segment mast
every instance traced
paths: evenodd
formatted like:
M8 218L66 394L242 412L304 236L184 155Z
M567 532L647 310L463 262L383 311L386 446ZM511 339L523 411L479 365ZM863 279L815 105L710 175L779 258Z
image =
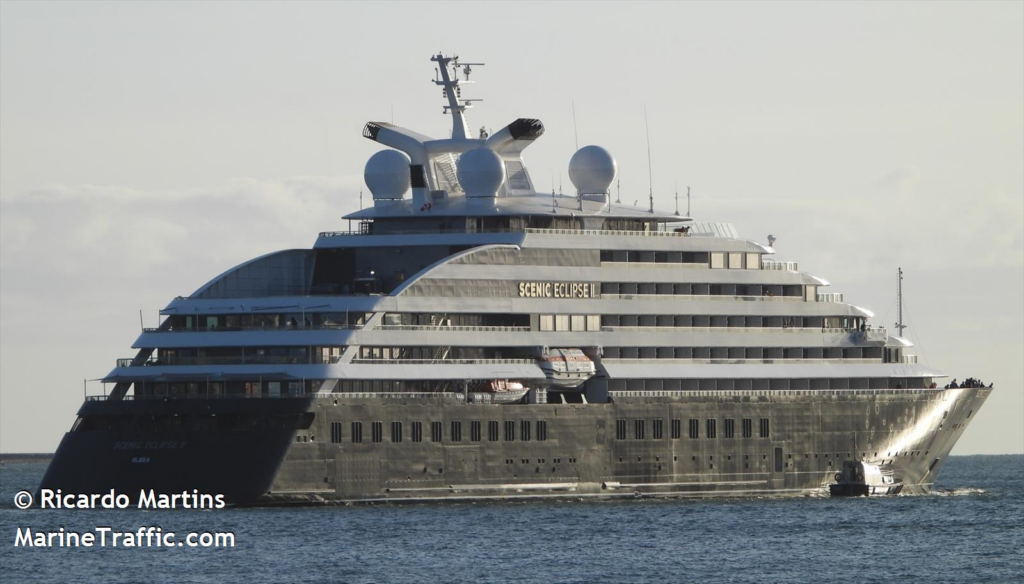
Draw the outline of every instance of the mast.
M461 63L464 79L459 79L458 75L460 65L458 56L446 57L440 53L430 58L438 64L437 72L441 78L435 78L434 83L443 87L443 95L448 99L448 105L444 107L444 113L451 113L453 126L450 138L459 140L466 139L469 135L468 125L464 114L466 109L472 107L472 102L482 100L478 99L461 99L461 84L473 83L468 80L474 66L481 66L485 63Z
M903 277L902 268L898 267L898 280L897 315L897 321L895 327L897 330L897 336L903 337L903 330L909 326L903 324L902 305L902 281Z

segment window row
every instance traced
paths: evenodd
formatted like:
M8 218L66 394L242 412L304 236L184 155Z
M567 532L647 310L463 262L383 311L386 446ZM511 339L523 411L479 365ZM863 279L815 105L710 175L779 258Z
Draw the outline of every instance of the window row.
M287 346L267 347L210 347L188 348L158 348L155 356L143 364L151 366L216 365L255 364L326 364L338 362L346 346Z
M548 429L546 421L513 420L497 421L486 421L486 440L490 442L530 441L534 439L540 441L548 441ZM388 437L391 443L402 443L406 437L406 423L401 421L391 421ZM480 442L484 440L484 421L474 420L468 423L468 442ZM463 442L463 421L453 420L447 425L448 431L447 438L449 442ZM424 441L423 421L408 422L408 441L419 443ZM444 432L445 426L439 421L431 421L428 426L430 442L441 442L445 440ZM369 440L374 443L384 442L384 423L380 421L369 422L370 429ZM364 422L355 421L350 424L349 440L353 443L362 443L364 439ZM331 422L331 443L341 443L343 439L343 421Z
M926 389L935 385L931 378L860 378L836 377L834 378L790 378L768 379L735 378L723 379L667 378L631 379L617 378L608 380L608 390L613 391L746 391L791 390L878 390L901 389Z
M643 315L601 315L602 325L608 327L618 327L730 328L795 328L855 330L866 324L866 320L860 317L840 316L829 317L815 316L769 316L723 315L641 314Z
M647 430L649 421L651 430L650 438L654 440L660 440L665 438L665 419L632 419L632 434L628 432L630 426L627 419L617 419L616 424L616 440L645 440L648 436ZM714 418L706 418L704 422L704 438L713 439L718 438L718 420ZM687 438L692 439L699 439L701 435L701 420L696 418L687 419ZM682 438L682 419L671 419L669 425L669 439L677 440ZM735 438L736 426L734 418L723 419L723 437L727 439ZM741 421L741 438L753 438L753 419L744 417ZM758 438L770 438L770 423L769 418L759 418Z
M599 257L602 262L657 264L676 264L701 265L715 269L740 269L759 270L762 266L760 253L750 252L692 252L670 251L628 250L602 250Z
M710 360L770 360L865 359L878 360L882 358L882 347L605 347L603 355L604 359L687 359Z
M357 328L362 326L374 313L354 312L296 312L268 313L258 312L254 309L252 313L221 315L170 315L164 322L170 331L188 331L219 330L223 331L263 329L344 328Z
M798 284L737 284L691 283L622 282L602 282L601 287L601 295L613 295L630 296L634 295L695 296L731 296L754 297L805 297L805 286Z

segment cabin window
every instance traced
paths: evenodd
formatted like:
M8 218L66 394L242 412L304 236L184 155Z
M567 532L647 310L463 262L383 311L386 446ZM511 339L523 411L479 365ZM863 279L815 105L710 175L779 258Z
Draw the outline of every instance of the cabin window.
M499 425L497 421L489 421L488 426L489 432L488 437L489 441L493 442L499 440Z
M711 252L711 269L720 269L725 268L725 254L721 252Z
M653 419L652 422L652 435L653 439L658 440L663 438L663 419Z
M760 418L759 436L762 438L766 438L770 436L770 427L768 418Z
M671 439L675 440L681 438L681 419L671 419Z
M726 439L730 439L734 438L734 424L735 420L730 418L724 420L724 436Z
M394 443L398 443L402 442L403 436L403 423L399 421L393 421L391 424L391 441Z
M757 270L761 268L760 254L756 253L746 253L746 269L750 269Z
M331 443L340 443L342 440L342 422L331 422Z
M706 419L706 434L707 438L712 439L716 438L716 433L717 419Z
M412 442L422 442L422 422L412 422Z
M470 440L473 442L477 442L481 441L481 421L471 421L470 434Z
M507 443L515 440L515 421L507 420L504 424L504 439Z
M521 441L531 441L531 425L530 421L526 420L521 420Z
M744 254L736 252L731 252L728 254L729 266L730 269L743 269L743 258Z
M689 438L693 439L697 439L699 436L699 419L689 419L688 429L689 433Z
M451 442L461 442L461 421L451 421Z
M352 427L351 438L352 443L362 443L362 426L361 422L352 422L351 427Z
M372 442L377 443L382 442L383 436L383 427L382 422L378 421L374 421L371 425Z
M547 426L546 421L537 421L536 424L537 425L536 432L538 441L547 441Z
M541 331L554 331L554 315L539 315L539 325Z
M442 438L442 426L440 421L431 422L431 438L432 442L441 442Z
M626 440L626 420L622 419L618 419L616 422L616 440Z
M634 420L634 434L636 440L643 440L645 436L645 420L641 419Z

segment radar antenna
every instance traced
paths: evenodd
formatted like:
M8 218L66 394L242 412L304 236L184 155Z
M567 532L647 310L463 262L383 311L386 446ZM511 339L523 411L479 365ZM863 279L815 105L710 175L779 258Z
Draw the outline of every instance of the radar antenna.
M646 105L644 107L645 127L647 138L647 149L649 173L649 197L650 203L649 212L653 214L653 178L651 160L651 155L649 133Z
M675 190L675 215L679 217L678 200L678 185L676 181Z
M459 71L460 65L458 56L447 57L440 53L431 57L432 61L437 62L435 84L443 87L443 95L448 101L448 105L443 107L443 113L450 113L453 117L453 126L451 134L452 139L465 139L470 135L465 117L465 110L472 107L472 102L483 101L479 99L465 99L461 97L461 85L472 83L469 78L473 66L483 66L484 63L461 63L464 79L459 79Z
M902 305L902 283L903 277L902 268L899 266L898 271L897 317L897 321L895 327L897 330L897 336L903 338L903 330L910 327L903 324Z

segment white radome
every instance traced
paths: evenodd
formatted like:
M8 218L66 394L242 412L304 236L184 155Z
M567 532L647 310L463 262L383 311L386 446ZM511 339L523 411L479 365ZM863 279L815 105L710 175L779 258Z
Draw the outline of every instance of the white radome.
M580 148L572 157L569 164L569 176L580 195L593 194L607 194L609 189L617 174L617 163L610 153L605 149L596 145L590 145Z
M401 200L410 187L410 159L404 154L396 150L383 150L370 157L365 166L364 173L364 181L371 192L374 200Z
M463 153L458 160L457 175L460 184L468 197L472 198L485 197L495 197L505 180L505 164L499 155L488 148L476 148Z

